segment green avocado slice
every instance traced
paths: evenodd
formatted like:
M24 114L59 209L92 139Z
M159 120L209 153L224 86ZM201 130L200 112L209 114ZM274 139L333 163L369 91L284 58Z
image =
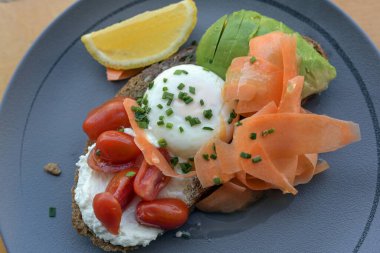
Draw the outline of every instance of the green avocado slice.
M330 81L336 77L336 69L323 57L299 34L294 31L281 22L265 16L253 11L241 10L224 16L210 27L203 36L199 44L196 54L196 60L197 64L207 68L214 72L224 79L227 70L233 58L247 55L249 48L249 41L252 37L266 34L275 31L281 31L288 34L295 33L297 37L297 55L299 59L299 74L305 76L305 82L302 94L303 98L316 93L319 93L327 88Z
M206 68L211 69L215 54L219 43L226 25L227 19L227 15L225 15L220 18L211 26L210 26L202 37L197 48L196 53L196 57L197 61L203 64L197 64Z

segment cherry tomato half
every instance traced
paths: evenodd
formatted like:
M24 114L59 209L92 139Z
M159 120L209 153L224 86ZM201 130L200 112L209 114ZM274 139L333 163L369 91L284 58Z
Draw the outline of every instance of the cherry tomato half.
M107 192L111 193L119 203L121 207L122 210L124 210L133 198L135 195L133 188L133 183L135 179L136 174L138 170L137 168L131 168L129 169L123 170L114 175L114 176L111 180L107 186L106 191Z
M96 140L99 135L103 132L110 130L116 130L121 127L130 127L130 125L127 114L124 108L123 103L124 97L117 97L110 100L95 108L88 113L87 117L83 123L82 127L84 131L88 136L90 140Z
M136 194L144 200L154 200L157 196L161 190L163 188L167 185L171 178L165 176L156 166L148 165L144 159L141 165L134 182L134 190Z
M97 139L96 144L98 154L101 159L107 162L114 164L119 164L129 162L135 159L141 152L134 142L134 137L128 134L112 130L108 131L102 133Z
M143 159L142 155L139 156L133 161L121 164L113 164L105 161L101 159L99 155L97 155L97 147L95 146L90 153L88 157L87 162L90 168L94 170L103 172L108 173L115 173L125 169L136 167L140 167Z
M96 194L93 200L93 207L95 215L97 218L110 233L117 235L119 230L122 213L122 209L119 203L115 197L111 193L107 192Z
M170 198L165 199L158 199L151 201L141 201L138 205L136 209L136 218L139 223L145 225L149 226L156 227L167 230L175 229L183 225L187 221L189 214L189 210L186 204L182 201L178 199Z

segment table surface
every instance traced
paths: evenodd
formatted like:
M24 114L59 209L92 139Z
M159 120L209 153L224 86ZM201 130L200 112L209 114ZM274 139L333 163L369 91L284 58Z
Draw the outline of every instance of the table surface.
M8 83L17 65L34 40L52 20L76 0L19 0L15 1L9 0L0 0L0 30L2 34L0 41L0 58L2 63L0 65L0 102ZM380 49L380 19L377 17L380 10L380 0L332 0L341 8L353 18L364 30ZM6 252L2 245L0 236L0 253Z

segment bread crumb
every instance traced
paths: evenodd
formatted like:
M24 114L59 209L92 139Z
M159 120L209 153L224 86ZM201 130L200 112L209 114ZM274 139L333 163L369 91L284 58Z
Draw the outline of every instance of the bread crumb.
M48 173L55 176L59 176L61 173L61 169L60 169L58 164L56 163L49 163L44 166L44 170Z

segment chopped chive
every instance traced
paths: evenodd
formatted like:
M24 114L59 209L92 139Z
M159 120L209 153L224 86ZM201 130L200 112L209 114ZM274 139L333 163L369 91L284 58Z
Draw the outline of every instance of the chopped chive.
M256 61L256 57L252 56L250 59L250 63L252 64Z
M165 86L161 89L164 91L168 91L168 87Z
M188 121L191 126L197 125L202 123L201 122L199 119L200 118L195 117L187 116L186 115L185 120Z
M142 104L142 97L138 97L140 98L137 98L136 103L137 101L137 104L141 106Z
M182 91L178 93L178 98L182 100L186 99L188 96L186 92L182 92Z
M204 100L202 98L200 101L200 105L203 106L204 106Z
M154 82L153 81L148 84L149 89L152 89L154 85Z
M213 181L215 185L220 185L222 183L220 178L219 177L215 177L214 176Z
M183 127L181 126L180 125L179 130L182 134L184 131Z
M139 121L138 123L137 121L139 128L146 129L148 128L148 122L144 121Z
M251 154L243 152L241 152L240 155L240 157L246 159L250 159L251 158Z
M136 172L132 171L130 171L126 173L125 176L128 177L132 177L136 175Z
M101 152L98 148L95 152L96 157L97 156L100 156L101 154Z
M170 122L166 123L166 128L171 129L173 128L173 123L168 123Z
M207 109L209 110L204 110L203 112L203 116L207 119L211 119L213 115L213 113L211 109Z
M183 173L186 174L191 171L192 167L193 166L189 163L179 163L179 165Z
M189 115L185 117L185 120L188 121L192 119L193 118Z
M165 139L163 138L162 138L158 140L158 145L161 147L166 147L167 145L167 143Z
M212 148L215 153L216 151L216 147L214 142Z
M193 100L193 98L192 97L188 97L184 100L185 104L188 104L192 102Z
M164 116L162 114L160 117L159 115L159 120L164 120Z
M165 111L165 112L167 116L169 116L173 114L173 112L172 108L170 108Z
M257 138L257 134L253 132L253 133L250 134L250 139L255 140Z
M171 100L174 98L174 94L166 91L165 90L162 96L162 99L171 99Z
M207 161L209 161L209 155L207 154L202 154L202 157Z
M175 75L188 74L188 72L184 70L178 69L176 70L175 70L173 74Z
M194 157L190 157L189 159L188 157L188 161L194 162Z
M195 95L195 87L191 86L189 86L189 91L190 93Z
M159 109L163 109L163 108L162 104L158 104L157 106Z
M148 99L146 95L143 97L142 104L147 105L148 103Z
M119 127L121 128L117 129L118 132L124 132L124 127Z
M145 107L145 113L148 114L151 110L151 108L149 107Z
M273 128L272 128L262 131L261 135L263 136L263 137L273 133L275 132L275 129Z
M182 90L185 86L185 84L181 83L177 86L177 89Z
M210 157L211 159L216 160L217 159L217 155L215 154L211 154Z
M176 166L178 164L179 160L179 158L177 157L172 157L170 160L170 162L172 166Z
M56 208L54 207L49 207L49 217L56 217Z
M235 122L237 123L234 125L239 126L243 125L241 121L237 121L239 122Z
M170 106L173 101L173 99L169 99L166 105L169 106Z
M143 108L136 106L132 106L131 109L134 113L135 112L145 113L145 110Z
M237 117L237 115L234 110L230 113L230 115L228 120L228 124L231 124L233 120Z
M214 129L210 127L204 127L201 129L209 131L213 131Z
M158 121L157 122L158 127L159 126L163 126L165 124L164 121L160 120Z
M257 156L253 158L252 161L253 163L257 163L262 161L262 160L261 156Z
M168 79L167 78L163 78L163 82L166 83Z

